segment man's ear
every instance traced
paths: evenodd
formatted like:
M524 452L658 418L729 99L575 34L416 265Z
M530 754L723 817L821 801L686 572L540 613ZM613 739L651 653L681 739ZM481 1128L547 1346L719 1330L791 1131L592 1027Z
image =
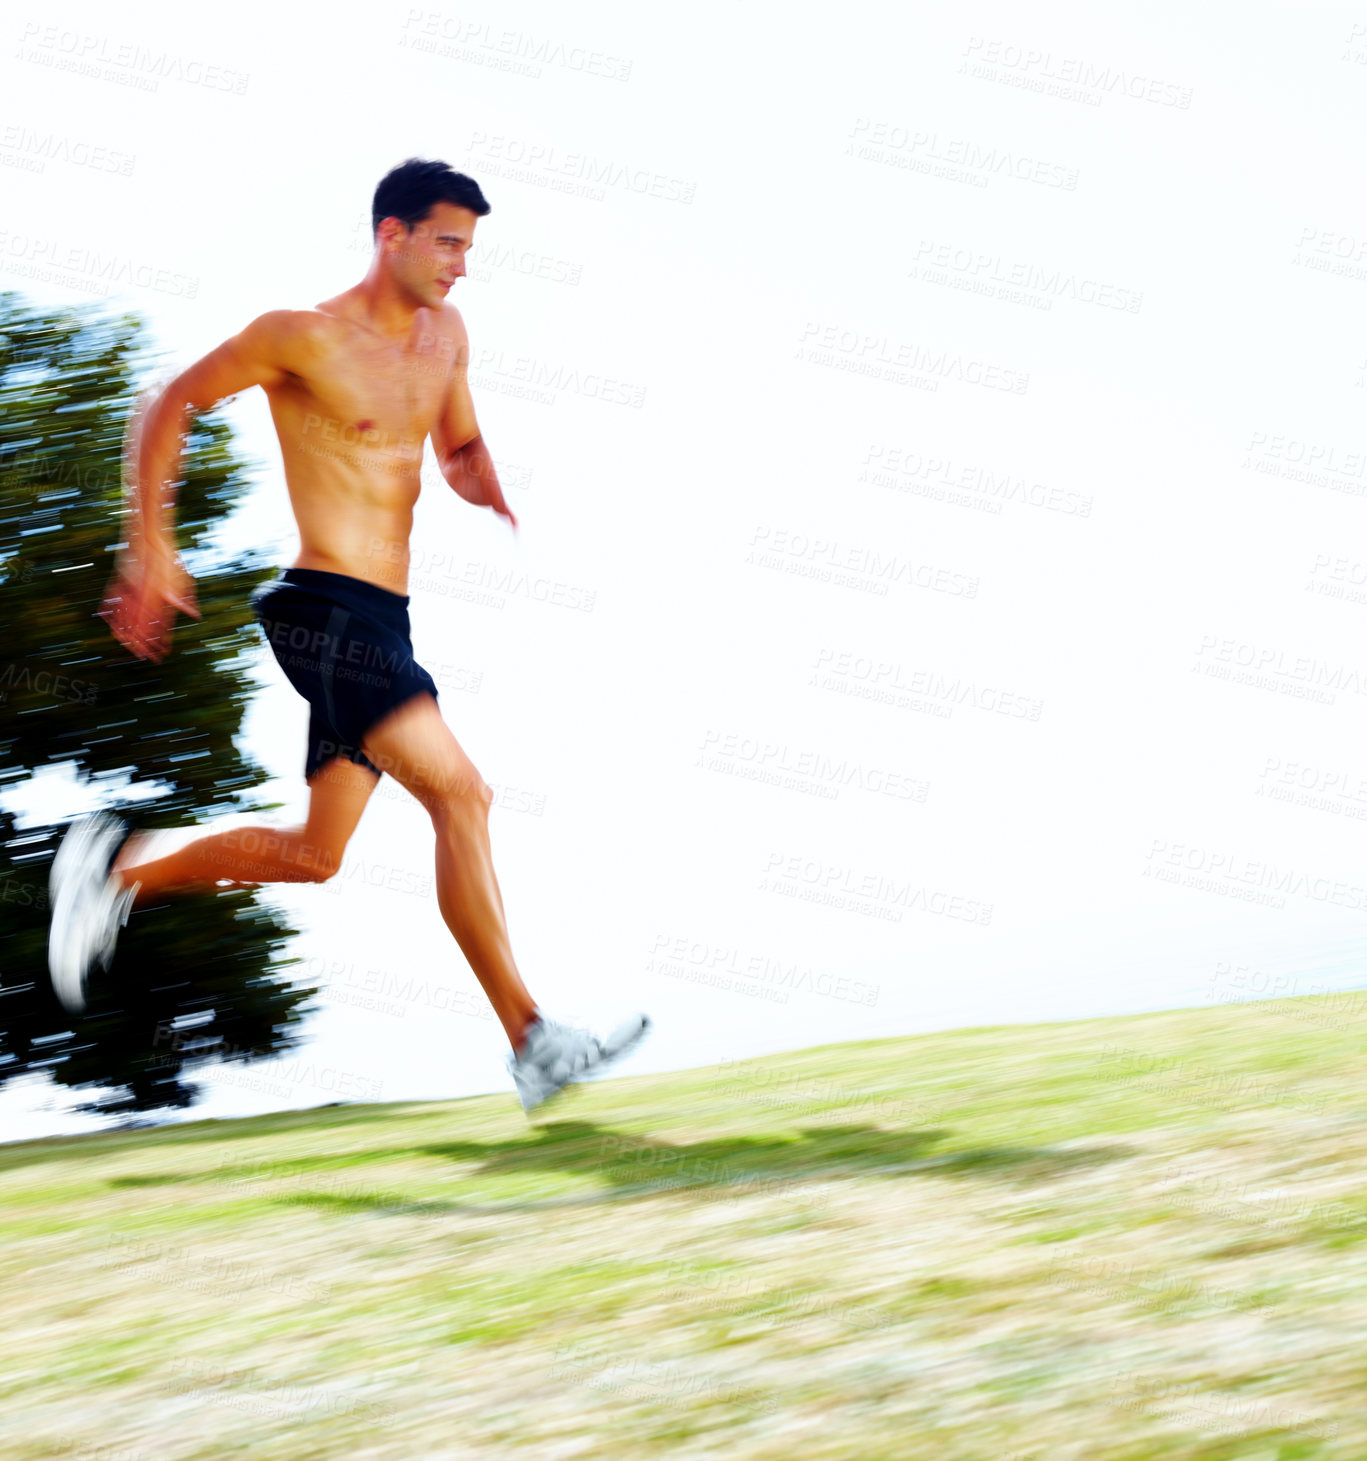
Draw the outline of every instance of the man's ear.
M390 216L381 220L377 234L377 242L386 247L396 239L401 239L407 231L402 221L396 217Z

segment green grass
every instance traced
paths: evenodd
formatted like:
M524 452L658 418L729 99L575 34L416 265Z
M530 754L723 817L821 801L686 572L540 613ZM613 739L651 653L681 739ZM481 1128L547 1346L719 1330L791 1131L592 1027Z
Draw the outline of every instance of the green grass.
M0 1261L5 1363L0 1369L0 1454L12 1461L267 1458L666 1457L848 1458L852 1461L1359 1461L1367 1454L1367 1189L1362 1022L1329 1018L1332 997L1044 1026L995 1028L829 1047L744 1064L577 1088L529 1124L511 1094L445 1103L336 1107L0 1147Z

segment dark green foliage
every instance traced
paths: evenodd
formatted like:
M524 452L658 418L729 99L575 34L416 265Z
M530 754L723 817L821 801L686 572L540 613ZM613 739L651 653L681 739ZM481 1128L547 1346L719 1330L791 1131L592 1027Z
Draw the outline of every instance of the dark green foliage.
M210 413L195 420L188 437L177 499L178 546L195 581L202 620L178 616L170 652L160 664L138 659L117 643L99 614L121 532L121 466L125 426L150 365L136 316L101 318L88 311L35 311L14 294L0 294L0 794L41 767L64 765L140 827L185 827L221 812L271 810L256 794L267 773L234 746L253 685L247 671L261 640L247 601L251 589L271 575L271 566L253 555L227 561L212 548L213 534L247 488L243 464L233 453L228 425ZM200 1060L215 1052L242 1060L279 1052L295 1043L302 1002L313 992L282 979L284 946L295 933L248 888L174 898L132 914L110 973L92 981L92 1009L74 1028L51 994L46 965L48 871L62 827L18 827L12 814L0 812L0 1082L41 1069L66 1086L113 1087L91 1109L137 1111L192 1103L196 1090L180 1078L192 1054L183 1039L174 1050L168 1027L193 1025Z

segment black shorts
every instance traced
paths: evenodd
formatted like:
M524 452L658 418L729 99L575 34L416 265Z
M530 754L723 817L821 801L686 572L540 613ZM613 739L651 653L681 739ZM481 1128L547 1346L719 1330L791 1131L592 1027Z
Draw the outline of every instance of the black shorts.
M293 686L311 706L305 779L338 754L377 773L383 774L359 748L365 735L392 710L418 693L438 694L433 678L413 659L408 612L409 598L349 575L291 566L253 592L250 602L279 664Z

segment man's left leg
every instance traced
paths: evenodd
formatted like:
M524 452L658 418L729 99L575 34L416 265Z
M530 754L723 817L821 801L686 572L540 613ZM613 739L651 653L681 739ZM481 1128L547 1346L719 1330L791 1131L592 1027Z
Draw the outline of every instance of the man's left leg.
M152 849L157 838L176 834L133 833L116 858L112 876L122 888L138 884L132 907L136 908L174 890L281 882L321 882L334 875L341 863L343 853L379 780L378 774L339 755L319 768L309 780L310 798L305 823L295 826L239 825L217 832L201 833L176 850L159 856Z
M50 874L49 967L55 993L71 1014L82 1014L87 1004L87 975L96 962L109 968L119 927L125 924L134 901L144 903L169 891L277 881L323 881L337 870L346 844L380 775L376 771L339 759L319 769L310 780L310 811L303 827L239 826L201 834L169 854L154 857L150 848L158 833L126 835L126 823L104 812L79 818L68 828L58 848Z

